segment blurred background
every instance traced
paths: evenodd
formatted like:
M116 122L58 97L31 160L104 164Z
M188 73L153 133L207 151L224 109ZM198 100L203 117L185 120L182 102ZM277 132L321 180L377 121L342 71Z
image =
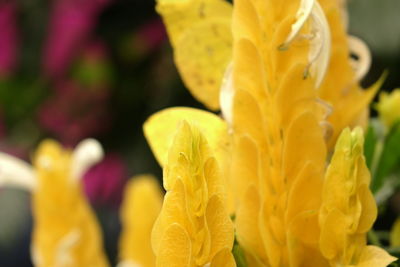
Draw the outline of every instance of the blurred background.
M172 106L186 106L203 107L195 101L184 87L173 63L172 52L162 22L154 10L155 2L142 0L0 0L0 150L29 161L36 145L45 138L55 138L67 147L73 147L81 140L88 137L98 138L105 148L106 156L102 162L90 169L84 178L85 191L102 225L107 253L113 265L116 260L118 239L120 228L118 215L122 192L125 182L134 175L151 172L161 179L161 170L152 155L142 133L142 124L147 117L158 110ZM363 82L366 87L377 80L384 70L389 70L389 76L382 89L389 90L400 86L400 0L349 0L350 32L364 40L369 46L373 55L373 64L370 72ZM30 212L30 196L26 191L10 188L0 188L0 267L31 266L29 248L32 220ZM400 209L396 201L392 201L388 215L378 223L385 227L385 220L392 221Z

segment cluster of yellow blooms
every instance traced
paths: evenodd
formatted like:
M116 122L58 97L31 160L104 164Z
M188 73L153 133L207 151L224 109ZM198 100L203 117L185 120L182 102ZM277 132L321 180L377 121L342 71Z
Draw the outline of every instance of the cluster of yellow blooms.
M369 188L370 176L363 154L363 130L368 120L368 107L382 81L363 91L358 83L369 68L369 54L362 42L346 33L347 16L341 0L235 0L234 6L223 0L158 0L157 9L164 19L173 48L176 65L187 87L195 97L213 111L222 110L222 117L206 111L183 107L169 108L150 117L144 126L145 134L158 161L163 168L164 198L155 179L148 176L134 178L127 187L121 213L123 230L120 245L120 267L225 267L237 266L232 251L235 240L244 252L247 266L292 267L318 267L331 266L384 267L396 259L379 247L367 245L366 236L377 216L377 206ZM103 251L99 227L82 193L79 180L85 170L101 158L101 149L92 139L78 146L74 152L66 151L53 141L44 141L36 154L33 167L0 154L0 160L10 167L0 175L0 182L12 182L22 184L32 190L34 223L32 257L37 267L109 266ZM393 123L391 107L400 98L397 91L392 99L386 96L378 107L387 124ZM351 59L350 54L357 55L358 60Z

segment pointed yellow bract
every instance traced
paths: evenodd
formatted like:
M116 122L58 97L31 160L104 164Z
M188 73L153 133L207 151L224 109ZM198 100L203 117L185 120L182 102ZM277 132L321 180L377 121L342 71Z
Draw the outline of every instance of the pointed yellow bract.
M321 210L319 216L319 223L321 228L320 243L321 252L329 261L331 266L386 266L396 259L381 249L376 247L366 245L366 234L371 228L377 216L377 207L372 194L369 188L370 180L370 175L366 165L363 153L364 138L361 128L357 128L351 132L347 127L343 132L339 138L335 148L335 151L327 171L323 189Z
M84 196L79 179L74 179L71 174L71 162L72 164L71 152L67 150L63 150L59 144L53 141L47 140L40 145L34 157L34 167L37 178L37 185L36 189L33 193L33 215L34 221L32 251L32 255L35 266L42 267L104 267L109 266L102 248L102 241L101 232L95 216L92 211Z
M148 175L141 175L131 179L126 186L123 203L121 209L122 230L119 248L121 266L130 266L155 267L155 256L152 250L151 243L151 232L155 221L161 209L162 203L162 193L159 185L155 177Z
M227 208L230 213L234 212L234 203L232 191L230 187L230 176L229 169L231 145L230 138L228 131L228 126L226 122L213 113L192 108L182 107L176 107L163 110L152 115L145 123L143 127L146 138L155 156L162 167L166 164L168 157L168 152L172 143L179 124L182 120L186 120L200 129L202 133L205 137L215 156L221 169L222 178L225 182L227 195Z
M217 162L213 156L207 141L199 129L183 121L179 126L172 145L169 151L168 160L164 168L164 186L167 191L161 212L154 226L152 234L152 244L156 257L156 266L165 267L171 266L182 267L199 267L209 263L213 266L224 259L224 264L219 266L235 266L231 259L230 253L234 240L233 226L225 207L225 195ZM229 251L226 255L225 249Z
M378 105L377 103L376 108L379 113L379 118L382 120L386 127L391 128L395 122L400 120L400 89L396 89L390 93L382 92L380 95Z
M175 58L175 62L184 82L190 91L195 97L209 108L213 110L219 109L219 92L224 72L231 58L232 44L231 25L231 18L232 8L230 4L223 0L183 0L179 1L171 0L157 0L157 10L162 16L166 26L174 50Z

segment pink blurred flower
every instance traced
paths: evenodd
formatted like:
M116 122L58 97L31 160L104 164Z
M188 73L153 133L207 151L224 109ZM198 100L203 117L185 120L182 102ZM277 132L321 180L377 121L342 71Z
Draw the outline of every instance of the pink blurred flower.
M54 3L49 25L50 25L48 38L45 47L43 66L45 74L52 78L58 78L66 72L71 62L90 37L92 31L96 24L97 18L99 14L105 6L110 0L56 0Z
M0 38L0 78L9 76L13 72L16 67L17 61L17 52L18 40L16 16L16 3L13 1L6 1L1 3L0 4L0 27L1 31Z
M110 119L108 104L109 94L108 90L95 90L83 88L72 81L58 83L56 92L42 105L39 111L39 123L46 129L52 133L64 144L68 146L74 146L82 139L88 137L98 135L109 129Z
M117 206L121 203L121 198L124 186L127 179L127 170L120 156L116 154L108 154L103 161L89 169L84 178L84 189L91 203L98 205L108 205Z

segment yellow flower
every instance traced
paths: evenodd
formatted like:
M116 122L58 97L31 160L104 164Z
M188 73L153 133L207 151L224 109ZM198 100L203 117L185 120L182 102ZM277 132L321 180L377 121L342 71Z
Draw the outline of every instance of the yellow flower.
M162 204L162 194L158 183L154 177L147 175L144 175L132 178L126 186L123 203L121 209L122 230L119 248L120 260L119 267L133 267L135 266L150 267L155 267L155 256L152 250L151 243L151 232L155 221L160 211Z
M322 204L319 219L321 229L320 242L321 253L329 260L331 266L386 266L397 259L388 254L382 249L378 247L366 245L366 234L371 228L377 216L377 209L375 201L369 188L370 180L370 175L366 165L363 153L363 147L364 143L362 129L356 128L352 133L349 129L345 129L338 140L333 157L327 171L325 178L322 197Z
M75 159L80 157L84 160L84 155L72 155L70 151L63 150L60 145L53 141L44 141L39 147L34 159L34 166L37 178L37 187L33 195L33 215L34 219L33 240L33 257L35 266L59 266L66 267L91 266L96 267L109 266L103 250L101 232L95 216L85 198L79 181L81 177L76 175L84 174L81 169L77 174L72 167ZM98 148L94 146L87 153L95 153Z
M103 155L102 149L97 141L88 139L79 144L73 152L63 149L58 143L48 140L41 143L35 155L33 167L17 159L4 154L0 154L0 162L5 171L0 174L0 180L8 184L14 184L32 191L32 210L34 222L32 241L32 259L35 266L42 267L91 267L104 267L109 266L102 247L102 238L100 229L95 216L85 198L81 188L80 179L88 168L99 161Z
M152 241L153 249L156 255L156 266L192 267L210 264L214 266L236 266L231 252L234 236L232 223L224 205L224 194L218 166L205 138L199 129L183 121L179 127L169 151L167 163L164 168L164 187L167 191L161 212L154 226L152 234Z
M219 89L221 85L223 75L231 57L232 36L230 27L232 8L230 4L223 0L183 0L179 1L163 0L157 0L157 10L163 17L174 51L175 62L184 82L190 91L195 97L209 108L215 110L219 109Z
M400 89L396 89L390 93L386 93L386 92L381 93L379 98L379 102L376 107L379 113L380 118L386 126L386 127L391 128L395 122L399 120L400 118Z

